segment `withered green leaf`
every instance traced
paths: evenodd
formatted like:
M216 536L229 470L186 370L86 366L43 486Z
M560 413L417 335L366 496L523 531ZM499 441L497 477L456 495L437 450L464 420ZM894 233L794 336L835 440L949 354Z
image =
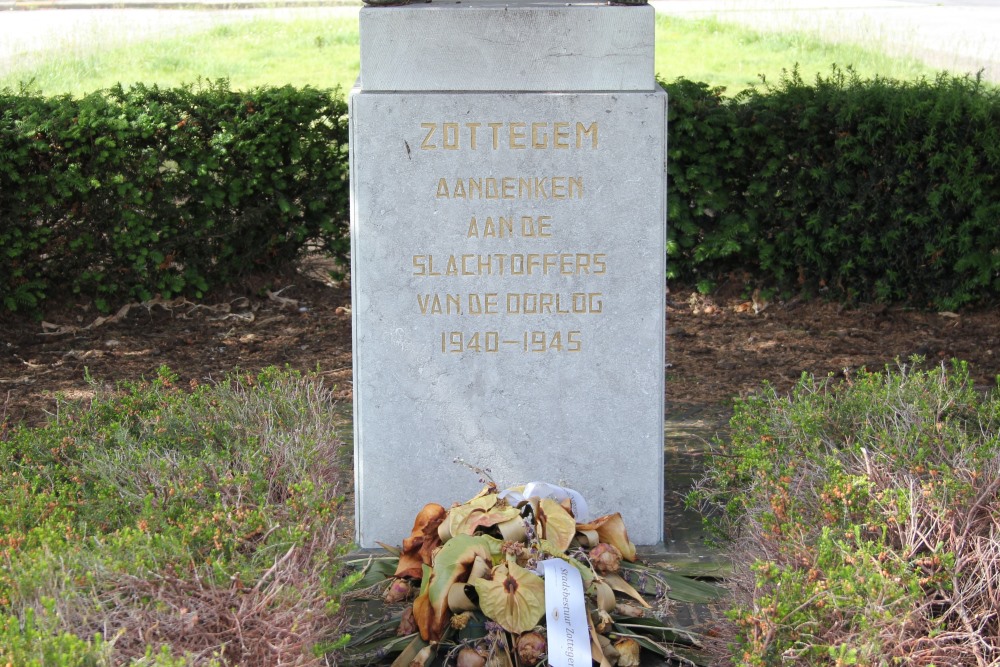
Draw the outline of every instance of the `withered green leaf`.
M515 633L527 632L533 628L545 614L544 583L540 576L510 561L494 568L492 580L480 580L475 583L481 609L485 615L501 625L505 630Z
M446 628L450 614L448 606L448 592L453 584L467 581L471 573L477 557L492 564L499 558L501 541L488 536L457 535L443 545L434 558L433 568L426 587L414 602L414 616L422 637L427 641L438 641Z

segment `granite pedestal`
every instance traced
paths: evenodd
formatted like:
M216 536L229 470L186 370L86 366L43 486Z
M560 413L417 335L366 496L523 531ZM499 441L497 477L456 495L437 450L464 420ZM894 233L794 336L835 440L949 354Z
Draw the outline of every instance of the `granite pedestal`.
M636 544L654 544L662 540L664 359L666 95L653 79L653 9L564 3L481 3L370 8L361 10L362 77L350 97L356 498L357 538L362 547L401 541L424 502L463 502L482 487L477 475L454 461L484 468L501 487L537 480L566 485L583 493L595 515L620 510Z

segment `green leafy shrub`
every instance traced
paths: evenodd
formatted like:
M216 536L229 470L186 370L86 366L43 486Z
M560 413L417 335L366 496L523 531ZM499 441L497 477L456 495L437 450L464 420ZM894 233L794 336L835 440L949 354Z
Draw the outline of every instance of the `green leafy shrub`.
M21 667L96 667L103 662L102 650L106 646L99 635L92 641L87 641L67 632L56 633L46 630L39 621L33 608L25 609L24 619L9 615L0 614L0 660L5 665L17 665ZM43 619L49 621L54 607L54 600L44 600Z
M37 308L43 299L64 289L93 299L106 308L113 301L185 294L195 296L252 272L274 271L295 258L306 245L345 260L348 252L348 185L346 104L338 92L285 87L236 92L219 82L168 90L137 85L125 90L120 86L75 99L68 97L44 98L26 91L0 91L0 249L0 299L8 310Z
M743 258L753 239L749 233L748 220L739 204L745 178L739 171L745 148L737 142L736 127L737 118L722 88L711 88L706 84L679 79L669 85L661 81L668 92L668 251L669 257L668 276L690 280L711 279L727 271L741 268L745 262Z
M85 643L102 664L175 664L216 659L220 664L271 665L293 656L297 664L320 664L312 648L337 639L337 557L348 545L339 524L345 461L329 394L315 379L270 369L255 376L235 374L215 385L180 388L166 369L153 382L124 385L114 392L98 387L90 405L62 404L57 417L40 429L15 429L0 445L0 624L0 633L19 635L24 657Z
M727 99L721 89L683 79L664 84L669 94L668 227L669 276L705 286L732 275L770 289L824 293L843 300L904 302L921 307L953 308L994 299L1000 284L1000 92L976 79L943 76L914 82L859 78L853 71L836 69L808 85L794 70L778 82ZM322 250L347 263L349 214L346 104L338 92L286 87L237 92L221 82L173 89L139 86L100 91L81 98L44 98L25 90L0 92L0 299L7 310L38 310L46 298L63 290L91 299L104 309L123 300L182 294L195 297L249 273L275 271L307 248Z
M713 517L737 568L733 634L737 664L764 666L795 659L796 664L994 664L1000 657L1000 622L995 611L995 590L982 584L1000 577L999 517L995 511L1000 501L1000 397L983 397L970 387L966 367L957 362L950 372L902 367L882 373L859 373L837 383L804 377L789 397L781 397L769 388L739 401L732 421L732 441L715 445L705 480L689 499Z
M950 308L994 298L1000 286L1000 157L1000 91L976 78L940 76L932 81L901 82L879 78L861 80L853 71L836 69L809 85L793 70L779 82L724 99L719 91L683 80L666 84L672 106L668 165L670 202L668 225L672 274L690 280L718 279L734 271L748 272L758 283L787 290L823 291L840 299L893 302Z

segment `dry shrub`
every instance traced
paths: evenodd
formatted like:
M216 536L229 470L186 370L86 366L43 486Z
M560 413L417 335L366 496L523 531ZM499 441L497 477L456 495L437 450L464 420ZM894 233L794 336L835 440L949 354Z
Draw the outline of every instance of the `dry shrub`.
M252 587L243 586L236 577L230 586L220 586L194 572L184 577L161 573L144 577L125 575L102 582L103 590L93 598L79 598L59 604L64 625L79 636L90 636L101 631L112 643L114 664L126 664L147 654L148 648L168 647L173 656L185 656L189 665L221 664L248 667L311 667L326 664L324 656L313 653L313 648L337 637L341 624L329 611L329 590L323 586L327 566L320 554L331 553L337 541L333 527L303 547L291 547ZM105 611L98 613L94 601Z
M214 385L179 389L167 370L154 382L97 391L91 405L73 409L42 429L18 431L0 453L0 483L7 476L22 486L0 491L12 508L0 504L0 534L10 534L0 558L0 622L8 615L22 625L29 616L41 632L23 647L24 656L39 654L44 643L64 634L90 642L98 664L229 665L252 667L325 664L325 648L334 646L341 632L337 558L350 544L343 515L345 480L351 479L344 443L337 437L343 421L333 408L331 394L317 378L269 368L256 375L236 374ZM79 664L75 656L63 655L67 665ZM44 496L27 491L48 488Z
M710 471L693 497L724 532L734 565L732 622L717 640L718 662L745 665L800 664L890 664L986 667L1000 662L1000 399L981 395L970 388L964 365L958 364L949 373L942 368L925 371L903 367L880 374L860 373L837 385L805 378L789 398L768 390L740 402L734 415L732 443L719 444L710 461Z
M888 522L887 543L911 565L921 588L908 615L882 624L881 637L884 654L912 665L970 665L983 666L1000 664L1000 538L1000 456L974 462L965 451L956 451L953 455L941 457L943 465L950 469L945 475L935 469L933 475L901 474L884 466L869 466L868 471L877 488L885 489L909 500L909 511L897 521Z

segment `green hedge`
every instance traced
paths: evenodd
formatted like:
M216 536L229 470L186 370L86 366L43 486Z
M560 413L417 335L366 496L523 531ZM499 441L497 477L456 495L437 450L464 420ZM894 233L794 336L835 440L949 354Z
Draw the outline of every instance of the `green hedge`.
M861 80L851 71L836 70L808 85L793 71L780 82L727 99L720 90L682 79L666 86L670 95L669 215L672 273L679 278L711 282L733 271L749 272L760 285L785 290L824 291L843 300L903 302L918 306L954 307L995 298L1000 288L1000 92L977 79L941 76L932 81L902 82L881 79Z
M36 308L45 297L67 290L94 299L104 308L113 300L200 293L258 269L271 269L294 258L307 242L345 259L349 249L346 222L348 215L346 102L331 91L285 87L235 92L222 82L168 90L139 86L101 91L77 100L68 97L46 98L25 92L0 91L0 272L0 298L7 309Z
M860 80L853 72L837 70L808 85L794 71L781 81L731 98L705 84L681 79L665 85L670 96L668 249L670 278L710 285L731 275L749 275L756 286L790 292L823 293L842 300L896 302L948 308L995 299L1000 281L1000 92L976 79L943 76L931 81ZM47 296L69 290L106 308L116 301L180 294L197 295L255 271L273 271L311 245L345 260L349 250L346 104L340 92L286 87L237 92L217 83L169 90L139 86L101 91L81 99L47 98L24 91L0 90L0 301L6 309L36 309Z

